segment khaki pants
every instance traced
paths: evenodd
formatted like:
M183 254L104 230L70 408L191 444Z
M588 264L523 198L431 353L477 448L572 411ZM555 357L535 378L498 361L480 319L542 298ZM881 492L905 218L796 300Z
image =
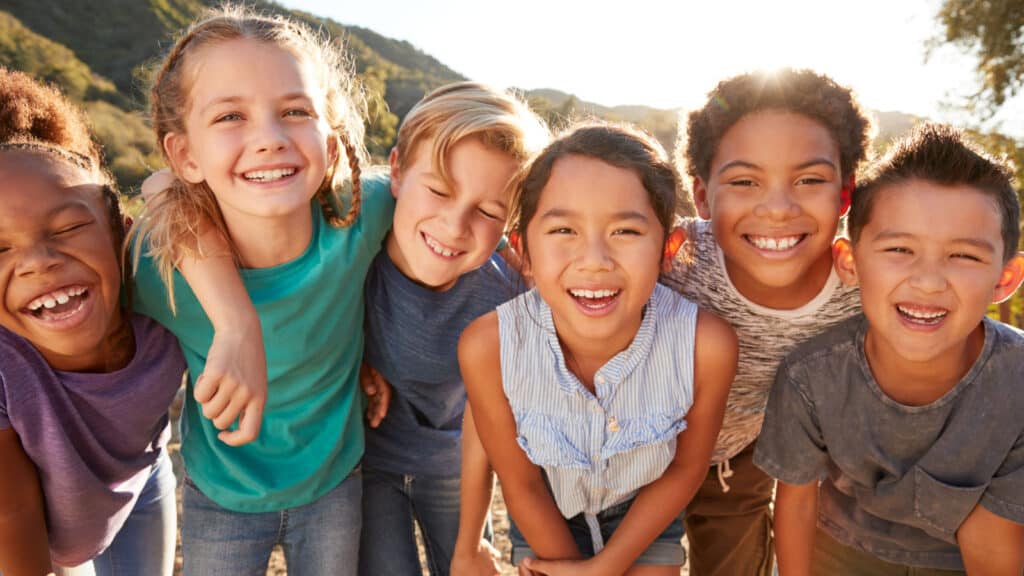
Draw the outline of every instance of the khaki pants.
M729 486L728 492L724 492L720 481L718 467L711 467L706 478L686 510L685 517L686 534L689 541L690 576L771 576L774 563L774 551L771 533L772 521L771 506L775 481L752 463L753 444L729 461L733 476L723 479Z
M819 529L816 534L810 574L817 576L966 576L966 572L914 567L890 563L879 559L869 554L842 544L823 531Z

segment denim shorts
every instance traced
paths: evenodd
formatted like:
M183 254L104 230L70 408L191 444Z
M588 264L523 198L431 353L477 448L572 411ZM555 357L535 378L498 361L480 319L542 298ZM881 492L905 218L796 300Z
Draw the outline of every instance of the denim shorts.
M679 514L635 561L633 565L672 566L682 566L686 560L686 553L681 541L684 535L683 514ZM597 518L603 540L607 542L626 515L634 500L630 499L607 509L598 514ZM567 521L571 533L580 551L585 558L594 556L593 544L589 528L582 513ZM526 558L537 558L510 516L510 538L512 546L511 559L514 566Z

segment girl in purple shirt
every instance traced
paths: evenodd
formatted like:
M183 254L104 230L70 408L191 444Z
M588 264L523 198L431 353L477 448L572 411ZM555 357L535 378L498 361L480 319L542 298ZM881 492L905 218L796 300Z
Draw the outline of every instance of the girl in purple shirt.
M56 91L39 85L23 74L0 68L0 463L0 572L5 576L28 574L112 574L115 564L121 573L171 576L175 537L174 478L165 449L169 435L167 409L181 381L184 365L176 340L153 320L127 312L121 292L121 249L125 228L116 195L81 115Z

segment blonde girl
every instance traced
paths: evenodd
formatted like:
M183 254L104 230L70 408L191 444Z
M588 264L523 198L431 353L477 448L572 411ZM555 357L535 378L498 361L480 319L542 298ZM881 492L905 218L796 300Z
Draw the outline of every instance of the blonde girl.
M152 86L152 117L158 140L177 180L153 198L138 226L136 283L139 310L165 324L179 337L191 373L182 420L182 454L185 464L182 538L185 574L263 574L272 548L281 544L290 570L297 574L354 574L357 564L361 487L359 464L364 442L357 380L362 351L363 279L392 220L393 204L385 179L360 179L359 163L363 156L363 103L348 64L338 48L304 26L280 17L266 17L227 7L194 23L167 54ZM246 336L266 346L267 394L244 377L235 377L230 362L210 371L206 358L252 359L262 351L245 349ZM213 329L245 316L250 300L260 322L232 333Z

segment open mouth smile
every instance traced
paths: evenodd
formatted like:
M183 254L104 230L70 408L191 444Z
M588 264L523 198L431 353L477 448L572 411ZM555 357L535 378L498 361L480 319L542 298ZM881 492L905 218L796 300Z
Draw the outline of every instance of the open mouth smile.
M773 252L780 253L788 251L792 249L804 241L810 234L800 234L785 236L764 236L760 235L744 234L742 238L759 250L767 252Z
M900 317L904 322L913 326L917 326L929 328L938 326L944 321L949 311L939 307L917 305L904 303L899 303L895 307Z
M261 170L256 170L245 172L242 175L245 180L252 182L264 183L275 182L292 176L297 173L297 168L279 168L281 169Z
M454 258L466 253L464 251L458 250L447 246L431 236L421 231L421 236L426 246L435 254L444 258Z
M69 285L41 295L32 300L23 308L22 312L54 328L67 328L76 324L79 317L84 317L82 313L91 298L91 293L85 285Z
M567 291L576 303L579 308L587 315L597 316L605 314L611 311L617 303L622 292L621 290L605 289L589 290L591 289L576 289L574 288Z

